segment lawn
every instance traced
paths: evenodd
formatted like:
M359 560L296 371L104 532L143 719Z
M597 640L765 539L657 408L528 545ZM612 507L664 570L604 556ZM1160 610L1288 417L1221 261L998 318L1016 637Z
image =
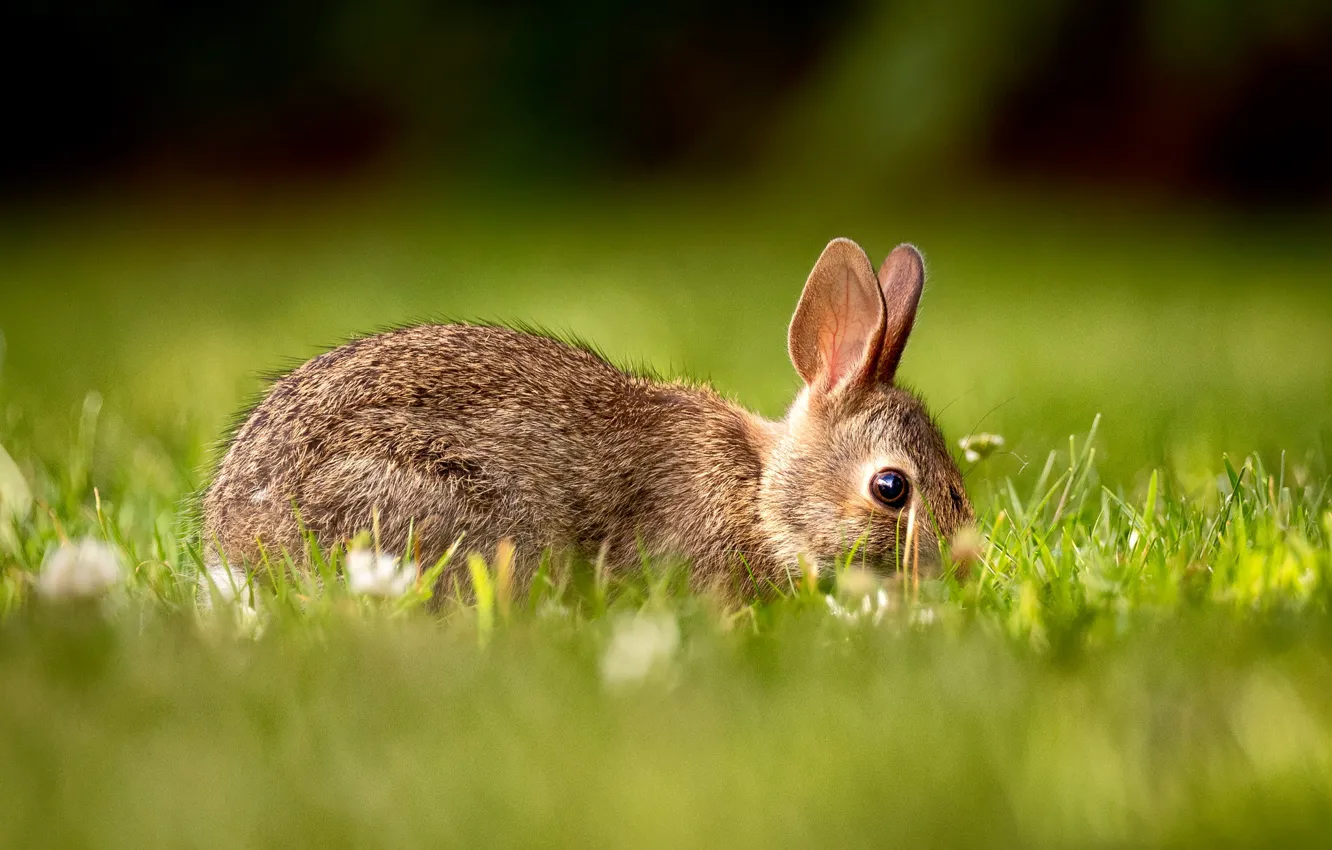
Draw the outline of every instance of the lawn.
M902 201L663 191L532 200L426 188L269 201L107 203L0 215L0 846L844 845L1214 845L1325 841L1332 818L1332 252L1327 217L1253 221L1197 209L1162 210L999 195ZM252 605L197 602L193 506L229 420L261 388L260 376L366 330L439 316L528 321L589 338L616 360L704 378L759 412L778 417L799 383L785 356L785 327L811 263L833 235L852 236L878 257L905 239L926 251L931 279L901 374L930 400L952 442L978 430L1004 435L1004 450L965 468L986 539L968 574L917 583L859 575L795 576L787 597L749 606L686 593L680 572L658 563L631 577L557 566L530 587L506 593L502 558L471 559L476 601L428 605L423 585L388 600L351 592L332 564L265 585ZM103 540L129 575L99 599L57 600L38 592L62 540Z

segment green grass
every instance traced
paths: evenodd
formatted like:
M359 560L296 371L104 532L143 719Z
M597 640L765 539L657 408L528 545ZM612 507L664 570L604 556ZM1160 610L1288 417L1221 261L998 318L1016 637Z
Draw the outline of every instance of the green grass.
M845 845L1233 845L1325 842L1332 806L1332 493L1326 454L1332 411L1332 254L1324 221L1240 222L1213 216L978 198L910 205L664 196L523 204L420 193L187 214L143 204L0 221L5 266L0 298L0 515L0 846ZM820 582L797 580L788 597L748 606L687 594L679 573L656 564L629 578L557 566L530 588L508 594L494 559L472 562L480 602L428 608L423 586L394 601L352 595L333 568L275 577L248 614L229 604L199 607L189 509L229 416L259 387L255 374L372 327L435 315L525 320L579 332L619 358L707 377L746 404L778 416L797 384L784 355L784 328L807 269L831 235L854 236L878 255L905 238L925 248L933 276L903 372L935 405L951 440L978 428L1004 434L1008 448L968 472L988 541L966 577L877 585L851 570ZM36 594L36 576L61 539L108 539L132 571L125 585L97 601L57 602Z

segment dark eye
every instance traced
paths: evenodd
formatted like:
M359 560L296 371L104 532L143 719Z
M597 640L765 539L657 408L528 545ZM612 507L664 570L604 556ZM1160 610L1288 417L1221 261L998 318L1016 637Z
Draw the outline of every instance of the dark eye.
M870 492L877 501L884 506L893 509L899 509L906 505L910 497L910 484L905 474L895 469L885 469L877 472L870 484Z

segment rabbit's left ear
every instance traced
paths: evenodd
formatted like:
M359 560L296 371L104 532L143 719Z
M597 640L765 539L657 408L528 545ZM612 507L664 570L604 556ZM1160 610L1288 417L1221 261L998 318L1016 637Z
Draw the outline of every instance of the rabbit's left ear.
M847 239L835 239L826 246L809 275L789 329L788 343L791 360L807 385L816 392L830 393L873 376L884 333L885 312L881 292L868 257L857 244Z
M923 290L925 275L923 257L914 246L904 243L893 250L877 271L877 281L883 297L885 315L875 374L880 382L892 383L912 329Z

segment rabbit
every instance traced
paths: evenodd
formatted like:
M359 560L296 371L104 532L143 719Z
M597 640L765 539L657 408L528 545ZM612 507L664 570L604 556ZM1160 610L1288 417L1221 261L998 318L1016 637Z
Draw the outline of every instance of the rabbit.
M694 582L752 593L788 585L800 562L825 569L852 546L866 565L890 571L905 563L938 565L941 544L975 519L961 475L942 435L919 396L893 382L924 288L924 260L912 245L898 245L877 271L858 244L840 237L827 244L808 277L788 330L789 355L804 384L784 420L767 422L702 385L625 373L591 349L531 332L478 324L437 324L408 327L353 341L316 357L278 380L236 432L202 500L203 536L211 557L236 569L285 552L298 559L305 548L302 527L329 548L376 524L383 549L400 552L412 535L420 564L434 564L462 534L463 550L489 553L508 538L528 576L541 553L554 550L601 559L611 569L640 564L645 555L687 559ZM907 525L916 535L907 551Z

